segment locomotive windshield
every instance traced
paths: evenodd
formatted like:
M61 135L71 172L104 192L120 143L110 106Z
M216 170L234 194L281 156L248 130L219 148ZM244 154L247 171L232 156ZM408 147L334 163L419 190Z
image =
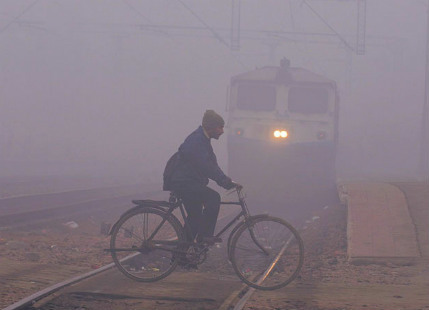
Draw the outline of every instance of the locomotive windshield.
M327 89L321 88L299 87L294 87L289 90L288 101L288 111L291 113L316 114L326 113L328 111L329 99L329 95Z
M275 109L276 103L276 89L273 84L257 82L247 82L238 84L237 105L238 109L257 111L271 111Z

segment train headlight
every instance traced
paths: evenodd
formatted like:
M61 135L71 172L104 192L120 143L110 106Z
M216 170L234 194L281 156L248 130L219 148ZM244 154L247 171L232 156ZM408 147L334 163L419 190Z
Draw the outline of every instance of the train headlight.
M317 138L318 140L322 140L326 139L327 135L328 134L324 131L319 131L317 134Z
M285 130L274 130L273 133L274 138L279 138L279 139L283 138L283 139L288 137L288 132Z
M235 131L234 131L237 136L243 136L243 129L239 128L236 128Z

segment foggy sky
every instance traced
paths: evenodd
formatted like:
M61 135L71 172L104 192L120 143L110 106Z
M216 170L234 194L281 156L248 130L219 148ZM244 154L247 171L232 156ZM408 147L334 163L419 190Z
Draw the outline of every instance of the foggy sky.
M347 176L358 172L381 177L399 176L412 178L416 173L419 153L421 114L424 97L424 81L427 5L426 1L376 0L367 2L365 55L355 55L335 36L318 36L264 33L270 31L334 34L302 1L242 1L240 51L231 51L226 45L230 43L231 1L161 0L142 1L132 0L99 1L9 0L0 2L0 152L0 175L122 174L151 179L160 178L165 162L187 135L200 124L205 109L214 109L225 116L226 91L230 76L265 65L277 65L282 56L289 58L292 64L323 74L335 80L339 87L341 112L339 170ZM341 37L354 48L356 41L357 7L354 1L314 1L307 1ZM226 135L213 142L220 164L226 169ZM147 29L147 25L178 26L183 28L165 28ZM198 30L184 27L211 27Z

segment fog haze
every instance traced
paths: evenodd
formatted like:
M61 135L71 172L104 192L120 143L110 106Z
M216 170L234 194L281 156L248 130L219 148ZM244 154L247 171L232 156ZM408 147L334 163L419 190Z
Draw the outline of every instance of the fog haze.
M213 109L225 116L227 86L231 76L259 67L278 64L282 57L290 58L292 66L302 67L327 76L338 83L340 98L340 141L338 157L338 175L346 177L360 176L413 178L419 175L422 108L424 102L427 2L391 0L366 1L366 43L364 56L350 50L356 46L357 6L356 1L241 1L240 49L231 51L231 1L160 0L142 1L133 0L101 1L78 0L68 1L41 0L37 1L8 1L0 2L0 162L1 176L16 175L125 175L144 180L159 180L166 161L187 135L198 126L206 109ZM213 143L220 165L227 169L226 135Z

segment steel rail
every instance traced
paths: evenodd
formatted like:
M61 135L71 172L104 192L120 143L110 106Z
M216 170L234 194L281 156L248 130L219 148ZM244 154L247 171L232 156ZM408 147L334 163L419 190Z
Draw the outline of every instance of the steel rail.
M22 299L7 307L2 310L18 310L32 305L36 302L46 297L63 288L84 280L114 267L115 265L114 263L110 263L110 264L89 272L82 275L78 276L72 278L56 284L42 290Z
M237 291L232 294L239 297L238 302L230 301L235 299L231 296L219 309L221 310L228 309L238 310L242 310L245 305L249 299L256 290L255 288L247 286L248 285L243 285L243 287ZM284 253L293 237L292 235L288 241L284 244L282 248L273 260L259 280L258 278L257 284L261 284L263 282L277 262L281 255ZM310 220L304 221L304 224L301 229L298 230L298 234L302 231L306 230L305 223L309 221Z
M25 212L0 216L0 230L22 227L22 226L40 224L49 221L56 220L68 217L72 215L89 213L98 211L101 209L118 206L118 204L123 204L130 201L132 196L121 196L113 198L105 198L82 202L73 204L33 211L29 211Z
M92 271L86 273L61 282L51 286L29 296L24 298L17 302L3 309L4 310L16 310L21 309L30 305L44 298L65 287L79 282L91 277L115 267L115 263L111 263ZM125 257L120 260L120 262L127 260L136 256L141 253L135 253Z
M114 204L129 202L137 194L132 194L133 188L127 189L125 193L114 193L109 197L105 197L109 190L115 191L121 187L116 188L99 188L91 190L85 190L71 191L49 194L24 196L8 199L0 199L0 229L6 229L15 228L30 224L35 224L60 218L67 216L97 211L102 208L107 208ZM144 194L155 194L161 191L148 191ZM34 208L35 204L39 208ZM75 198L72 194L76 194ZM16 200L20 201L17 204Z
M264 273L258 280L256 284L261 284L272 270L272 269L276 264L287 248L290 242L293 238L293 236L291 236L273 260ZM235 306L233 310L241 310L244 306L247 301L254 292L256 289L252 287L250 287L248 291L245 294Z

